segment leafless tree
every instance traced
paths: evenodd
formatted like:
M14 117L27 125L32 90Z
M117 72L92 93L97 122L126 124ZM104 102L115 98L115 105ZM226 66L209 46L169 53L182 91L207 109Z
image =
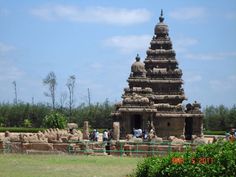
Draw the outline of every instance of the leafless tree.
M67 98L67 93L66 92L62 92L60 96L60 101L61 109L63 109L65 102Z
M49 89L49 94L48 92L44 92L44 95L48 97L51 97L52 101L52 107L54 111L55 107L55 94L57 82L56 81L56 76L54 72L50 72L46 77L47 78L43 79L43 83L44 85L48 85Z
M88 102L90 108L91 105L91 100L90 89L89 88L87 89L88 93Z
M13 81L12 83L14 87L14 92L15 96L14 100L14 104L17 104L18 103L17 92L16 81Z
M71 120L72 112L72 108L74 104L74 90L76 78L74 75L72 75L68 78L67 82L66 86L67 86L69 93L69 116Z

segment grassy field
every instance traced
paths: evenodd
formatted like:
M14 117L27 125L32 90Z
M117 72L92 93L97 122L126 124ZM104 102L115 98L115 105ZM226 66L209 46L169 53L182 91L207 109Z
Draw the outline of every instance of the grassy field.
M0 177L68 177L123 177L132 172L135 168L137 164L143 158L114 157L106 156L89 156L67 155L34 155L12 154L0 154Z

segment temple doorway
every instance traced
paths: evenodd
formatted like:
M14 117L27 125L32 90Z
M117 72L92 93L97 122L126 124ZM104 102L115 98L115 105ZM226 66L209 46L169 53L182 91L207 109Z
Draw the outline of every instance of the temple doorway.
M192 139L193 127L193 118L192 117L190 118L185 118L185 139L187 140L191 140Z
M131 124L132 128L131 126L132 130L133 128L137 129L141 129L142 127L142 116L139 114L134 114L131 119Z

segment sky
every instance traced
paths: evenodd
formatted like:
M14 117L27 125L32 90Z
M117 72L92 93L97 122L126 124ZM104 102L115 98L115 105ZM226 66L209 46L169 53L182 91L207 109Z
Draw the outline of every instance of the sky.
M231 108L236 102L236 0L220 0L191 0L170 1L150 0L118 0L84 0L76 1L50 0L32 1L20 0L0 0L0 102L7 102L12 103L14 99L14 87L12 82L16 81L18 100L31 103L33 98L34 102L50 103L50 99L43 94L49 89L43 84L43 80L52 70L57 76L56 100L59 104L62 95L69 95L66 85L68 77L74 74L76 78L75 95L75 105L88 102L88 87L92 103L103 102L107 99L113 103L120 101L124 88L128 86L127 80L130 73L130 68L135 59L136 53L140 55L142 62L146 57L146 51L154 33L154 27L158 23L161 9L163 9L165 22L169 27L169 32L180 68L183 72L185 94L189 99L183 103L192 102L196 100L203 106L218 105L223 104Z

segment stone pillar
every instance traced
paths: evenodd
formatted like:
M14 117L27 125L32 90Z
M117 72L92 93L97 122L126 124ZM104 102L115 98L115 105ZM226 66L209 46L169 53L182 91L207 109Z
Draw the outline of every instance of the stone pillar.
M120 123L118 122L113 122L113 139L117 141L119 140L120 136Z
M83 139L84 139L88 140L89 138L89 128L88 121L84 121L83 130Z
M203 115L200 119L200 135L201 137L204 136L203 131Z

